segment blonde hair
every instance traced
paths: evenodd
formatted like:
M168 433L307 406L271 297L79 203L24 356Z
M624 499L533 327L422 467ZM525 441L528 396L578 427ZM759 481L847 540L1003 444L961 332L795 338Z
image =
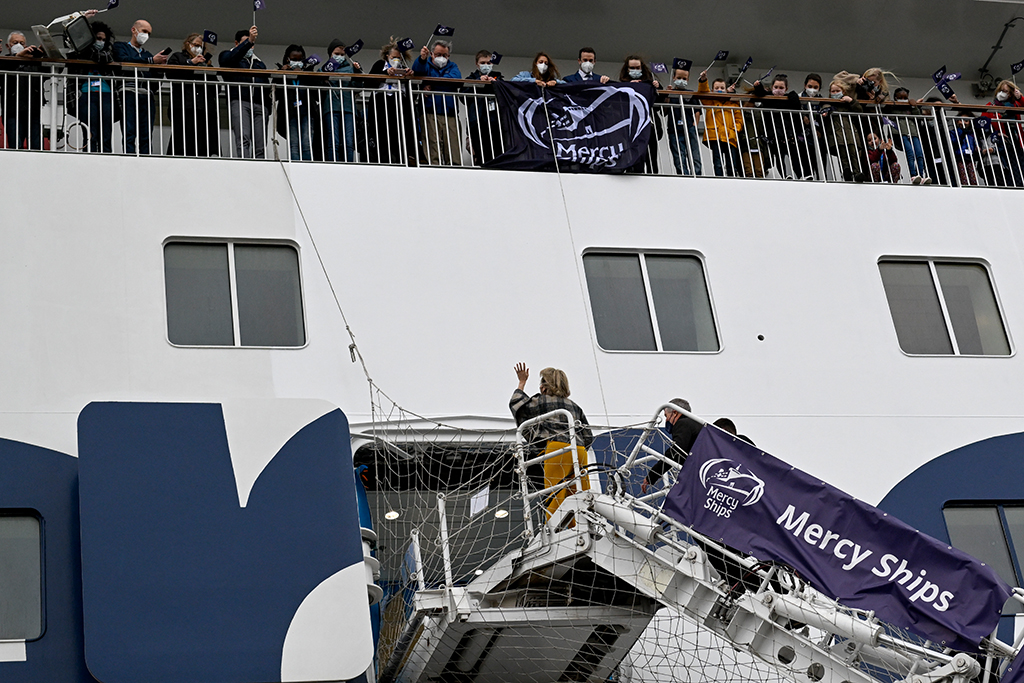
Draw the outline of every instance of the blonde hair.
M899 78L891 71L886 71L878 67L874 67L867 69L863 74L863 76L866 80L869 76L877 78L882 97L888 97L889 93L889 86L885 75L891 76L896 82L899 82Z
M994 92L998 92L1002 90L1004 86L1007 86L1008 92L1012 95L1019 87L1012 81L1007 79L1003 79L996 87Z
M540 375L542 382L548 387L550 395L566 398L570 396L570 391L568 379L564 371L550 367L540 370Z
M202 37L202 34L196 33L190 33L183 43L183 52L189 53L192 46L192 42L198 37Z

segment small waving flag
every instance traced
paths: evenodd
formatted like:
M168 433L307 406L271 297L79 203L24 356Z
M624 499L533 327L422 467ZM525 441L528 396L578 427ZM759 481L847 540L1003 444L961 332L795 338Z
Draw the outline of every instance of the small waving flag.
M216 33L212 31L208 30L204 30L203 35L203 42L208 44L217 45L218 37Z
M719 51L713 61L722 61L728 58L729 51Z
M955 94L952 89L944 79L943 81L937 84L937 88L947 100L950 100L953 95Z
M119 0L109 0L108 4L106 9L108 10L116 8L119 6Z
M668 73L667 67L665 63L653 63L652 61L651 66L653 73Z
M1011 65L1011 70L1013 74L1019 73L1024 67L1024 61L1020 61Z
M752 63L753 62L752 57L748 57L748 58L741 68L739 73L742 74L747 70Z
M454 28L438 24L434 31L434 35L441 36L450 37L454 35Z
M502 54L495 52L491 52L491 65L498 65L500 62L503 56Z
M681 58L673 58L673 70L684 70L689 71L692 64L692 60Z
M776 67L776 65L773 65L765 74L761 76L758 80L763 82L766 79L770 76Z
M412 38L406 38L401 40L397 42L397 47L400 52L407 52L413 50L415 46Z
M254 0L254 11L261 10L265 9L266 5L265 0Z
M364 46L364 42L360 39L353 44L345 48L344 53L350 58L359 52Z
M943 79L946 73L946 67L944 64L941 68L932 74L933 81L938 85Z
M313 54L306 59L305 62L306 65L312 67L320 63L320 58L317 54Z
M945 82L951 82L957 80L961 78L961 73L957 72L958 73L946 74L945 77Z

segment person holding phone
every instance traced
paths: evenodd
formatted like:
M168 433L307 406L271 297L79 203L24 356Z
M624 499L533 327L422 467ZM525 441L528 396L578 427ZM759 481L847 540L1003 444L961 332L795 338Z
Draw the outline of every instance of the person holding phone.
M149 71L133 67L122 66L121 74L126 78L118 81L116 91L120 94L121 116L121 124L126 153L147 155L151 153L151 134L155 113ZM135 22L131 29L131 39L127 42L115 42L114 47L114 60L123 64L166 64L170 49L155 55L143 48L153 32L150 22L141 19Z

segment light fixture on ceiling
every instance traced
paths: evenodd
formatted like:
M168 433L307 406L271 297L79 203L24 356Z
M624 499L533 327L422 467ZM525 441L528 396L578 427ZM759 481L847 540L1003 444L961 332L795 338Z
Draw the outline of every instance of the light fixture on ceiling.
M386 512L384 516L386 520L396 520L400 515L399 511L391 510Z

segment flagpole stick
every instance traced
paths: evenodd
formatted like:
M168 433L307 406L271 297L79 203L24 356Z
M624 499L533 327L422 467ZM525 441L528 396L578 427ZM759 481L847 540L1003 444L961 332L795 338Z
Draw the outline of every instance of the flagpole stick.
M922 101L933 91L935 90L937 86L933 85L926 93L919 98Z
M713 60L712 63L703 71L705 72L709 71L717 61L718 60Z

